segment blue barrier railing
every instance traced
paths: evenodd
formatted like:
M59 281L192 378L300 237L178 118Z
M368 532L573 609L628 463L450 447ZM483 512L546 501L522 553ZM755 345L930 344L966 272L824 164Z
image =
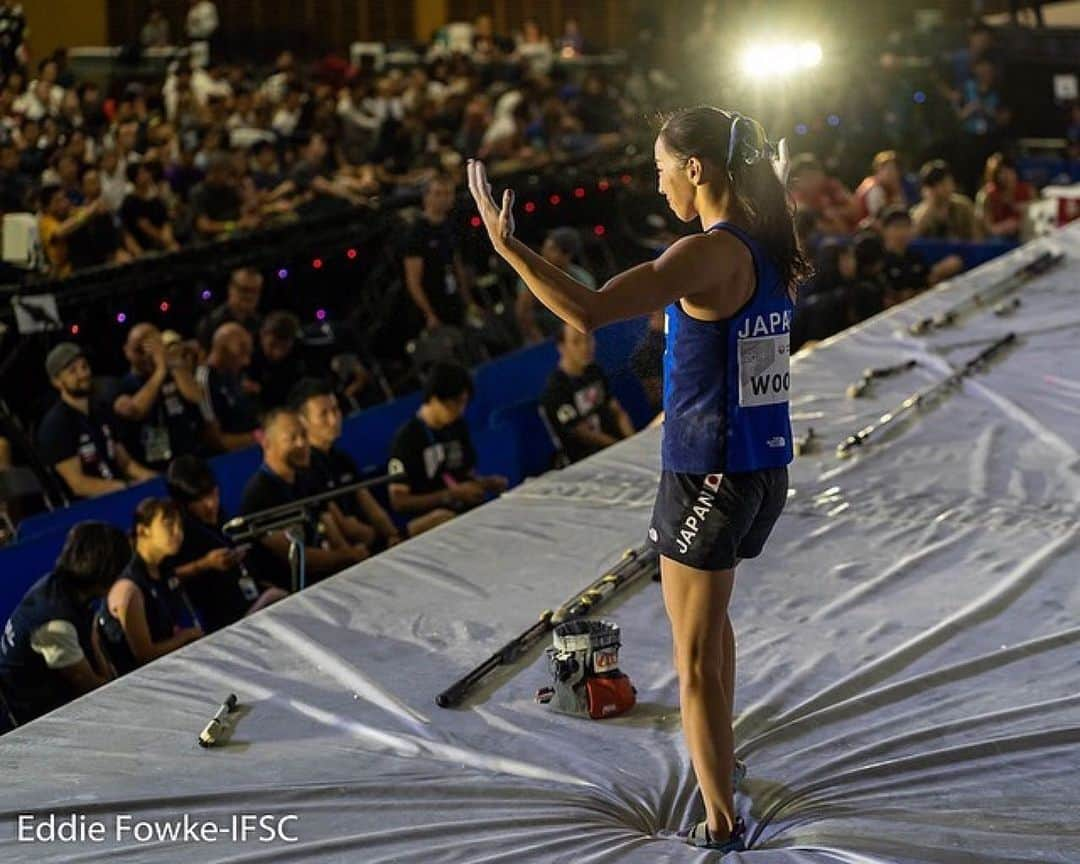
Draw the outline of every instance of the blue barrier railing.
M554 344L546 343L516 351L474 369L475 392L467 413L478 455L480 472L505 474L514 485L546 468L542 451L552 449L546 434L538 435L539 419L503 411L508 406L531 401L534 405L558 359ZM52 566L69 528L82 520L102 520L128 530L135 505L145 497L164 495L166 489L160 477L119 492L77 503L65 509L30 516L19 525L19 543L0 549L0 622L4 621L32 582ZM345 419L341 444L363 470L382 471L394 432L418 409L421 394L414 393ZM630 354L645 330L644 318L609 326L597 333L597 361L610 373L614 392L640 427L647 421L649 410L636 380L624 371ZM237 513L245 484L261 463L261 450L255 447L215 457L211 462L220 487L223 513Z

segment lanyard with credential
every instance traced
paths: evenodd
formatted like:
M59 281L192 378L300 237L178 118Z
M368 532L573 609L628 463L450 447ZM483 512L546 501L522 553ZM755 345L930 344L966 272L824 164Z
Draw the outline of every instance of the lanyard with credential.
M432 429L420 417L420 421L430 445L436 446L444 443L436 440ZM451 488L459 484L457 481L445 468L440 475L447 488ZM445 457L442 464L445 466ZM445 447L443 452L445 453Z

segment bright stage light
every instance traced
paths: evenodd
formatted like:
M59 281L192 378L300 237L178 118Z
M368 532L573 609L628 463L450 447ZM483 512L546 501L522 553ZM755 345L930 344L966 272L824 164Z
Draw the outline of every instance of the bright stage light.
M822 60L822 48L818 43L809 41L800 44L780 42L774 43L752 43L740 54L739 64L743 74L749 77L762 78L775 77L818 66Z

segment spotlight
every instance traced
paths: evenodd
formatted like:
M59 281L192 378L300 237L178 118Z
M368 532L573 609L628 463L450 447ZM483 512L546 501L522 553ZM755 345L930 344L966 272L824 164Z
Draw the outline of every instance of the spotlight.
M325 309L320 308L316 310L315 315L316 319L320 321L325 320L327 314Z
M288 276L288 271L286 268L282 268L277 271L277 276L280 280L285 280Z
M127 318L126 314L123 312L119 312L116 316L117 323L122 324L126 322Z
M739 65L742 73L748 77L759 78L776 77L820 65L824 53L819 43L810 41L797 44L780 42L772 43L753 43L746 47L739 56Z
M212 292L208 289L204 289L201 293L201 299L204 301L208 301L212 299Z

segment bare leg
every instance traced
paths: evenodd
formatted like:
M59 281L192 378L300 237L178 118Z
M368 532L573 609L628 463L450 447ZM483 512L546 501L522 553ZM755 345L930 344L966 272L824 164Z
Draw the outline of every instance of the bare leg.
M724 690L729 710L733 718L735 683L736 647L732 623L729 615L725 614L724 622L723 645L721 663Z
M704 571L688 567L661 556L663 597L672 627L675 660L679 681L682 724L691 760L705 804L707 824L712 837L727 839L734 823L734 807L732 781L734 740L731 725L731 700L725 688L729 665L732 683L734 679L733 656L729 662L725 638L728 604L734 584L734 570ZM715 663L719 654L722 663Z

